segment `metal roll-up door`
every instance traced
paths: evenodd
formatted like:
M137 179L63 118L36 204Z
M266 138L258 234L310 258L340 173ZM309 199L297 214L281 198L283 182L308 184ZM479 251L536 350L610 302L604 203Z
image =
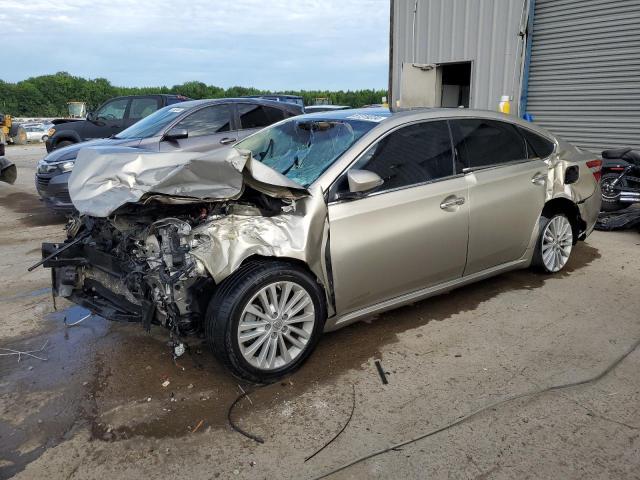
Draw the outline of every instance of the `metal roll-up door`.
M535 6L528 86L527 112L534 116L534 121L576 145L594 151L623 146L640 148L640 0L535 0Z

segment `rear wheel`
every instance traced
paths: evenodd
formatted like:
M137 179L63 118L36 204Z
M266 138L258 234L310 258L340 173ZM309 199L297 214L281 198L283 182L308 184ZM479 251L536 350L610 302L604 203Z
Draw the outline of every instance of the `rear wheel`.
M218 359L223 363L237 376L256 383L270 383L295 370L306 360L315 347L323 330L326 314L324 294L318 282L305 270L289 263L277 261L248 263L220 285L210 303L205 320L205 326L207 339Z
M547 217L543 214L540 218L540 232L533 259L533 265L547 273L554 273L558 272L564 268L568 261L573 247L573 231L572 226L567 216L561 213L557 213Z
M627 187L626 179L622 178L614 187L612 184L619 176L619 174L609 173L602 176L601 182L602 198L602 211L609 212L617 211L628 207L631 204L620 202L620 189Z

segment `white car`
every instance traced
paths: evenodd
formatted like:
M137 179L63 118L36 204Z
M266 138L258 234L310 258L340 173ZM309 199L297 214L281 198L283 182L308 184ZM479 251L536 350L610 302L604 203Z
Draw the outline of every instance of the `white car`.
M22 125L25 130L27 134L27 142L42 142L46 140L47 130L44 124L40 123L36 123L32 124L24 124Z

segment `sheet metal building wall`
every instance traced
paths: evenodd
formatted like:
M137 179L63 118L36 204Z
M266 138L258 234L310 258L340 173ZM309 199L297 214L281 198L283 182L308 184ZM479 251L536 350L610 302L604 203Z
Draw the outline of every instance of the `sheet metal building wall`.
M579 146L596 151L619 146L640 147L640 0L536 0L528 88L527 111L533 114L536 122Z
M473 61L470 102L472 108L496 110L502 95L512 95L514 108L519 104L521 88L520 84L524 42L520 34L525 15L525 0L418 0L415 18L415 42L413 33L415 0L392 0L391 66L390 77L391 101L395 104L399 97L400 73L403 62L427 64L466 61Z

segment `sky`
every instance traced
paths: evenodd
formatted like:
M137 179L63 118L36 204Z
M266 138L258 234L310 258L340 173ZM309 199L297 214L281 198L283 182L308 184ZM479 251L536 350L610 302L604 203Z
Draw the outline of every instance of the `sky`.
M14 82L34 76L62 71L87 78L105 77L117 86L168 86L194 80L227 88L236 85L274 90L387 88L388 77L389 0L131 0L0 0L0 26L3 54L0 66L0 80Z

